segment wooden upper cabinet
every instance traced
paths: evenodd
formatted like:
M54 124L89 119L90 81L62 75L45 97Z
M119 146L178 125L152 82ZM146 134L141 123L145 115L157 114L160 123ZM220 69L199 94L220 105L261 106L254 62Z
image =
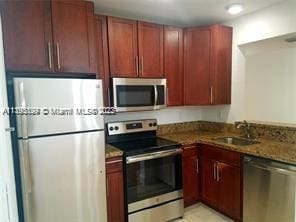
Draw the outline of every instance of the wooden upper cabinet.
M184 86L185 90L185 105L206 105L231 104L231 72L232 50L232 29L233 28L219 25L215 25L210 27L198 28L193 28L185 29L184 42L184 74L185 82Z
M231 88L232 50L232 28L226 26L216 25L211 27L212 35L212 53L211 60L212 58L211 67L211 79L213 90L213 95L212 104L231 104Z
M36 1L24 0L22 1L1 1L1 10L3 17L3 27L6 69L9 71L27 71L38 72L61 73L96 74L96 63L95 52L93 3L80 0L74 1L59 0L47 1Z
M53 63L49 64L53 60L51 52L52 36L51 24L50 1L1 1L0 5L3 24L4 52L6 69L9 71L53 71Z
M139 67L141 77L151 77L153 78L164 77L163 58L163 43L164 29L163 25L156 24L144 22L138 22L138 32L139 54Z
M183 84L183 77L184 79L183 72L183 29L181 28L173 27L169 26L165 26L164 31L164 71L167 81L167 106L179 106L183 105L183 93L184 89Z
M103 82L103 90L104 102L105 106L110 106L110 100L109 79L109 60L108 47L107 26L107 20L106 16L99 15L95 15L95 35L97 58L97 78L101 78Z
M94 24L93 3L82 1L65 1L60 0L58 1L52 1L52 12L53 32L54 46L56 58L56 68L58 72L67 72L90 73L96 73L95 43L94 37Z
M110 73L112 77L138 77L138 58L137 25L137 21L111 17L108 17L108 33L109 45L110 67Z
M184 37L184 89L185 93L184 98L185 105L205 105L210 104L210 61L211 33L209 29L194 29L186 29Z

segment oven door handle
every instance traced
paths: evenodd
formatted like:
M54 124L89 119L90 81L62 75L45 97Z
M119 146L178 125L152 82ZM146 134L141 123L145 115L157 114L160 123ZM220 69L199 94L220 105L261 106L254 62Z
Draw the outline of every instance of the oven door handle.
M140 155L129 157L126 158L126 163L128 164L142 161L154 159L165 157L177 155L182 153L182 149L173 149L175 150L164 151L154 152L156 153L151 153Z

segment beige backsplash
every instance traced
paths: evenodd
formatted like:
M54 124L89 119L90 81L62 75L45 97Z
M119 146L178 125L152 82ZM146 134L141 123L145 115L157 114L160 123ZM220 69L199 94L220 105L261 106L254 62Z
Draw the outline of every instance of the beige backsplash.
M169 124L159 125L157 133L159 135L189 131L203 131L218 132L222 132L237 133L243 135L245 129L236 129L235 125L241 122L237 122L234 124L216 122L200 121L192 121L194 122L177 123L173 124ZM256 137L261 138L273 140L280 142L285 142L295 144L296 142L296 127L284 125L280 125L260 123L251 122L251 134Z

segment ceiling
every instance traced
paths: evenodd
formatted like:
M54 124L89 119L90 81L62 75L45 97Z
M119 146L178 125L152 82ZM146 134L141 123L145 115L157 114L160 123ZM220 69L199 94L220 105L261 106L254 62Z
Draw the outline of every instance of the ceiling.
M224 22L235 18L275 4L285 0L91 0L95 2L95 13L136 19L162 23L167 24L184 26L201 25L206 25L216 23ZM245 6L245 10L240 15L230 15L224 8L231 3L241 3Z

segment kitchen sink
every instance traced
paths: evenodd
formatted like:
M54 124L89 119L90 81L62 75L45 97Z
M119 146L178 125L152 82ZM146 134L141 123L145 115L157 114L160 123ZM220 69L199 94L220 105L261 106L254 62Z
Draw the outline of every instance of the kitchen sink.
M243 138L237 137L222 137L220 138L215 138L214 141L215 141L228 144L237 145L246 146L261 143L255 140Z

